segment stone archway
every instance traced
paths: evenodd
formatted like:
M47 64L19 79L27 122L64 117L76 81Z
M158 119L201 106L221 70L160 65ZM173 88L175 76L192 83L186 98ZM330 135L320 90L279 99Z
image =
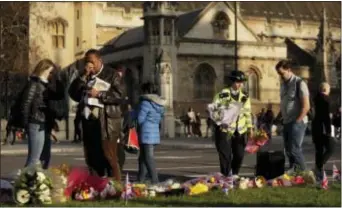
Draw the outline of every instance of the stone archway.
M195 71L194 82L194 98L197 99L212 99L214 95L215 91L215 87L216 75L214 68L209 64L205 63L202 63L197 67Z

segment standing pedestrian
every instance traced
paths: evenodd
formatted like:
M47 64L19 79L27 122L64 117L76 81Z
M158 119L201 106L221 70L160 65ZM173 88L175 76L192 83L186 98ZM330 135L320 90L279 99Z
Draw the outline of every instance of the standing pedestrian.
M27 87L25 88L22 100L21 110L23 117L23 125L25 128L28 135L28 155L25 167L28 166L42 164L43 169L47 169L49 165L51 153L51 142L49 133L49 129L47 129L47 112L49 112L48 105L48 100L53 99L51 95L47 86L49 79L50 74L54 68L54 65L52 61L48 59L42 59L36 66L31 76Z
M329 102L330 87L328 83L325 82L321 84L319 93L317 95L314 99L315 116L312 122L312 128L313 132L312 137L315 147L316 152L315 155L315 163L316 165L315 172L318 180L321 181L323 177L324 166L333 153L335 144L334 139L332 136L332 132L330 115L330 100Z
M263 128L264 122L265 108L260 109L262 110L257 114L257 124L258 124L257 128L259 129Z
M201 138L202 137L201 126L201 119L199 111L197 114L196 112L196 121L194 127L195 125L195 135Z
M196 122L196 115L193 109L193 108L190 107L188 110L187 117L188 115L189 121L189 133L188 137L191 137L195 135Z
M221 173L225 176L231 175L231 170L234 178L238 178L239 171L244 157L245 147L247 143L247 138L251 138L253 134L253 127L251 115L251 105L250 100L247 94L242 91L243 87L243 84L247 79L244 73L240 71L233 71L230 75L230 80L232 81L232 85L228 88L224 88L221 92L217 93L214 98L214 102L223 105L228 105L232 103L242 104L242 108L238 117L237 121L228 126L224 125L219 126L215 124L215 130L214 134L215 139L215 143L219 156L220 165Z
M118 163L117 153L118 141L121 136L121 106L127 102L124 95L122 82L120 72L114 71L111 67L104 65L98 50L94 49L89 49L84 56L87 64L83 74L75 79L71 84L69 90L69 95L74 101L83 103L82 107L83 115L82 119L83 143L85 154L86 164L101 177L112 177L120 183L121 179L120 169ZM93 88L94 84L100 79L110 84L109 90L105 91L99 91ZM97 98L104 106L102 107L90 105L88 98Z
M307 114L310 109L309 95L309 91L307 85L301 78L296 76L292 71L295 66L291 60L282 60L278 62L275 68L282 81L281 83L280 94L281 101L280 105L283 122L284 125L283 132L285 151L289 159L290 167L289 173L296 171L302 171L306 169L304 158L302 151L302 145L306 130L307 126Z
M138 116L138 124L140 129L139 136L140 149L139 160L139 166L138 181L144 182L146 177L147 173L151 176L153 185L159 182L154 157L154 151L155 145L160 144L160 130L159 126L161 122L162 118L164 114L164 107L167 101L158 96L155 87L150 83L145 83L142 87L143 94L140 99L139 109Z

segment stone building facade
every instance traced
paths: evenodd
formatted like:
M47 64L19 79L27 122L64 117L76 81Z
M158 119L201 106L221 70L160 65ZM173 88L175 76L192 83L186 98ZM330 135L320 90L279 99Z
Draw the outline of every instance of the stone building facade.
M336 88L336 64L340 54L340 37L341 33L340 22L340 3L328 2L324 3L318 2L263 2L241 2L236 5L236 13L234 3L226 2L219 2L203 3L203 8L179 14L176 5L166 2L157 2L143 4L143 14L144 26L134 28L113 39L110 43L103 48L105 61L114 64L123 64L129 69L130 93L133 101L137 101L139 84L147 80L157 81L163 76L160 72L161 64L171 67L172 89L172 108L175 115L179 115L190 106L194 107L196 111L204 112L205 106L212 98L213 94L226 85L228 81L227 76L235 67L235 27L237 27L237 68L247 73L249 78L246 88L252 100L253 111L256 112L268 103L278 104L280 80L274 68L279 59L288 58L296 59L300 66L295 72L306 79L314 93L319 82L327 80ZM162 53L162 60L156 62Z
M211 101L213 94L228 83L227 75L235 68L235 51L237 55L237 63L238 69L248 73L249 79L246 88L252 100L254 113L269 103L274 103L276 109L279 102L279 79L274 69L275 64L282 58L293 58L301 65L295 72L305 77L313 93L320 82L326 80L332 84L335 96L340 95L341 47L341 2L238 2L235 6L234 2L180 2L176 5L168 2L21 2L30 4L29 19L29 43L31 48L39 52L39 56L32 53L28 59L31 67L42 57L50 58L63 68L82 69L83 65L80 59L89 48L101 48L105 62L112 65L123 64L128 68L126 79L129 96L134 104L138 100L140 84L148 79L157 82L161 85L161 93L169 99L168 118L178 116L190 106L203 114L207 103ZM235 31L237 31L237 48L235 42Z

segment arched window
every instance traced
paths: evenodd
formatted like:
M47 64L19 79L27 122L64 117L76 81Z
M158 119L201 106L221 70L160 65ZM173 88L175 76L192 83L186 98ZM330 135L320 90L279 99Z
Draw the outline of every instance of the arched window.
M246 84L246 89L248 93L250 98L253 99L259 99L259 78L257 74L254 70L250 70L248 74L248 80Z
M221 38L225 39L228 38L228 31L230 23L230 19L228 17L226 13L221 11L217 15L216 13L214 20L212 21L213 31L214 29L214 34L217 38Z
M200 64L197 68L195 72L194 81L194 97L197 99L212 99L214 95L215 85L216 76L214 68L208 64L204 63L205 64Z
M65 29L67 25L66 21L60 18L56 18L56 19L51 21L51 27L52 43L55 48L65 48L65 39L66 29Z

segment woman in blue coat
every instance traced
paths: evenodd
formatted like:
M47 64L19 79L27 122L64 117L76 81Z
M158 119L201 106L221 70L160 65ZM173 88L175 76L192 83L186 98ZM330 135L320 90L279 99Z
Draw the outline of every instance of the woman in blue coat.
M140 182L144 182L148 172L152 179L152 184L158 183L158 175L156 170L156 166L154 158L154 146L160 143L160 131L159 127L164 113L164 107L167 101L156 94L156 90L152 83L145 83L142 87L143 94L140 98L140 103L138 113L139 137L140 148L139 163L139 170L138 179Z

